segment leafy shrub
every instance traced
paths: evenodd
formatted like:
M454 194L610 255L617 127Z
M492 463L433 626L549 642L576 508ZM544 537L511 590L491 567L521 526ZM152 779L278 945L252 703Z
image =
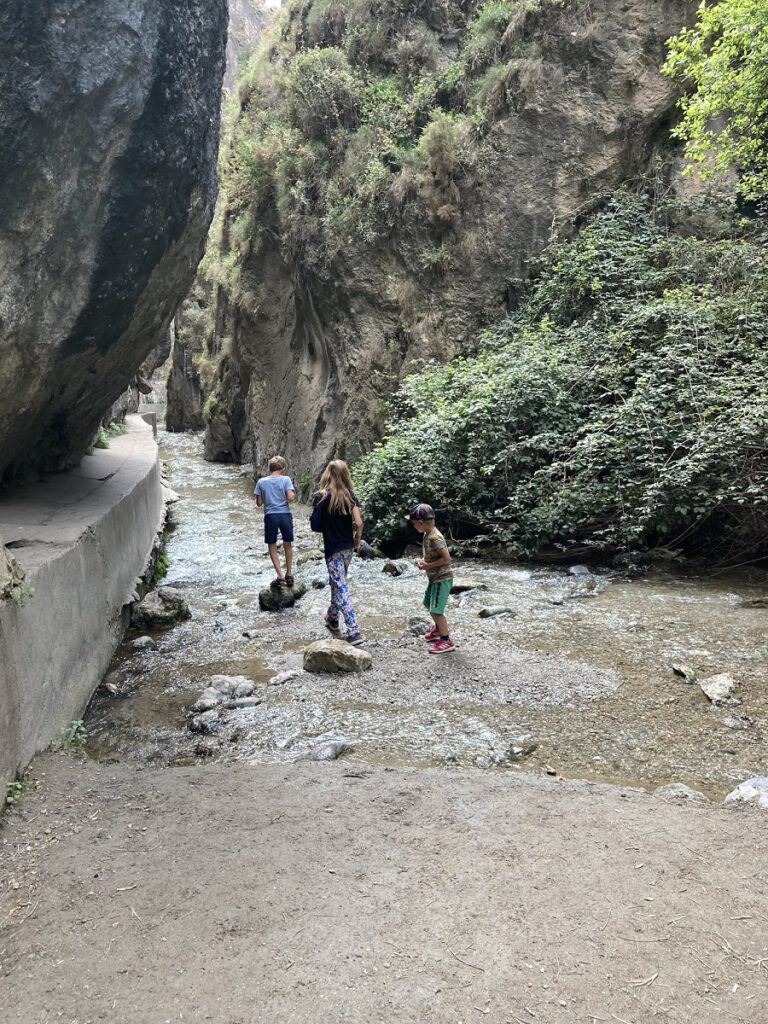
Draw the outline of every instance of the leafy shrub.
M576 541L607 549L665 544L718 552L724 558L765 549L768 535L768 295L761 237L702 240L671 229L681 211L622 191L576 240L555 246L528 301L516 316L479 340L480 354L443 367L429 365L405 381L396 400L396 413L385 441L356 466L356 477L376 540L395 544L402 539L401 509L419 500L432 502L456 535L494 537L529 555L549 546Z
M288 109L296 125L308 139L324 139L341 129L353 129L358 123L362 82L352 69L345 54L335 46L323 49L315 48L299 54L293 62L287 76L287 99Z

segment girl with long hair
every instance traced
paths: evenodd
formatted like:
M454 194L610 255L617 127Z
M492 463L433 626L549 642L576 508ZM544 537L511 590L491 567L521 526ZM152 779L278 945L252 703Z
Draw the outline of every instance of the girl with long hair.
M319 489L313 496L313 508L310 521L313 531L323 533L324 551L331 592L330 606L324 614L325 627L335 636L341 637L340 617L344 618L347 642L357 646L363 642L349 592L347 573L354 551L359 550L362 534L363 522L359 503L355 494L348 464L342 460L332 460L327 465L320 478Z

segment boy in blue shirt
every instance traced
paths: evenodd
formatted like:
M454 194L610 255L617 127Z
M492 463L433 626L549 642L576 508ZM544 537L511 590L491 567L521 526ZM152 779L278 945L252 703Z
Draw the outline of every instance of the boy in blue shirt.
M264 506L265 514L264 519L265 541L268 546L269 555L276 572L276 579L271 582L272 587L292 587L294 583L292 572L292 543L294 538L292 516L288 504L295 499L295 491L290 477L284 475L286 461L280 456L274 456L269 461L270 475L260 478L255 487L254 492L258 508ZM278 531L282 538L286 565L285 578L282 574L277 547Z

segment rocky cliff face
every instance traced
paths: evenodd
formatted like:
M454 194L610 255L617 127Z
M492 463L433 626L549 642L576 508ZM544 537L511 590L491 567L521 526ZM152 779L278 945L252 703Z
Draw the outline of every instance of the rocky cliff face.
M599 0L589 4L521 4L496 45L506 63L495 84L485 72L485 121L480 138L463 161L444 173L433 164L431 173L408 183L402 170L388 195L393 210L386 235L372 242L352 233L322 268L305 256L309 245L288 247L280 206L261 206L253 221L261 223L259 245L240 245L242 263L237 286L220 290L216 336L231 346L231 355L223 359L209 436L231 438L228 455L262 463L277 449L288 457L295 476L305 470L314 475L329 456L354 458L378 437L394 385L413 359L446 360L461 352L482 326L500 319L514 302L532 260L546 244L554 227L563 227L602 194L648 168L653 148L664 143L676 96L658 70L664 58L664 40L693 17L693 6L684 0L629 0L621 5ZM455 25L444 26L434 17L431 23L410 23L407 39L391 39L393 54L417 38L422 49L431 46L438 66L464 45ZM297 50L306 44L315 23L310 16L292 31ZM409 195L396 194L396 188L417 195L405 216ZM327 28L326 44L339 42Z
M234 87L236 74L241 56L254 48L258 42L265 20L265 12L262 0L229 0L229 25L226 55L226 67L224 79L224 90L229 93Z
M226 31L226 0L103 0L98 5L79 0L53 0L44 4L7 3L0 15L0 135L4 140L0 160L0 470L8 480L63 467L79 458L111 403L122 392L149 351L163 339L173 313L194 275L213 210L220 99Z

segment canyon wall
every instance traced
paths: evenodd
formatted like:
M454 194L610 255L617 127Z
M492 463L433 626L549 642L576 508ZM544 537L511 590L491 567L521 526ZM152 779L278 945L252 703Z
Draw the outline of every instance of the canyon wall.
M387 228L373 239L353 230L322 260L308 254L320 231L328 252L328 215L309 220L323 183L307 191L307 213L291 211L294 240L287 239L285 205L272 199L253 206L254 241L231 240L236 217L225 219L221 252L239 249L237 282L219 284L215 313L219 364L210 405L206 451L212 459L255 461L260 467L275 450L287 456L295 476L315 475L328 457L355 458L380 436L387 414L387 403L403 373L419 359L447 360L465 351L484 326L497 322L514 306L534 261L556 230L565 231L618 184L650 170L659 149L667 149L677 95L659 70L665 55L664 40L693 19L694 6L685 0L597 0L589 4L522 4L512 12L495 50L506 62L495 86L479 76L468 84L486 91L481 121L470 119L472 144L445 174L434 166L407 179L405 162L391 174ZM380 63L416 44L433 54L434 75L446 72L466 44L471 25L444 24L437 4L422 4L401 36L393 33L375 59ZM295 11L278 34L284 68L319 40L356 56L349 36L311 4ZM339 150L340 129L307 141L306 151ZM346 173L354 157L365 174L364 156L352 153L361 130L349 135L340 173ZM480 110L438 93L435 109ZM356 5L339 3L350 25Z

